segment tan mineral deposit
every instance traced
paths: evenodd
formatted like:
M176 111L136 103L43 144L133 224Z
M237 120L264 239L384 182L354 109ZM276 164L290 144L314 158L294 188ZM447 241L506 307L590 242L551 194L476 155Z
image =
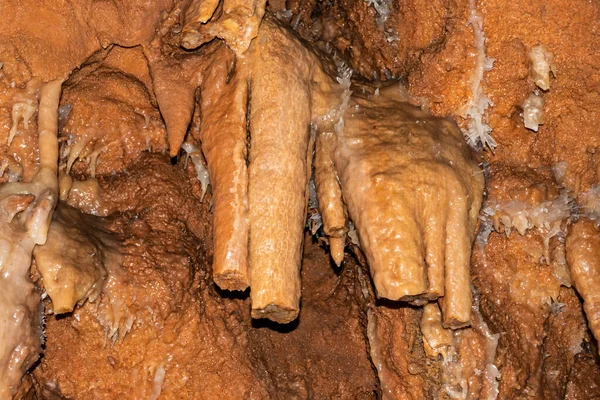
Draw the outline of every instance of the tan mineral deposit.
M507 400L584 400L600 398L600 55L600 2L583 0L430 0L117 0L3 0L0 9L0 400L190 399Z

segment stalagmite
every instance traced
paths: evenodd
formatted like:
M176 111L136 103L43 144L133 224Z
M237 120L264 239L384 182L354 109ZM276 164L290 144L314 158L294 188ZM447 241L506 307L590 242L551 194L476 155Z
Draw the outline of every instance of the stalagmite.
M40 297L29 277L29 268L34 247L45 243L50 222L58 197L58 144L57 140L58 120L57 110L61 92L62 80L55 80L41 86L38 119L39 155L39 170L30 183L17 182L0 185L0 217L3 227L0 231L0 293L0 319L2 327L0 331L0 399L12 398L20 382L22 374L36 361L39 355L42 334L41 329L41 318Z

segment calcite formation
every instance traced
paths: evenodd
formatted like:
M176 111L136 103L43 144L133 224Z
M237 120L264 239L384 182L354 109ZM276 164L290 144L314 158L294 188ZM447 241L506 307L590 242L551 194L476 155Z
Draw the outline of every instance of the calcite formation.
M269 398L412 399L584 399L600 396L598 285L600 262L597 97L600 6L593 2L517 2L509 7L501 1L343 0L330 2L294 1L185 0L100 2L88 0L65 2L28 0L3 4L0 25L0 343L0 399L23 398L265 399Z

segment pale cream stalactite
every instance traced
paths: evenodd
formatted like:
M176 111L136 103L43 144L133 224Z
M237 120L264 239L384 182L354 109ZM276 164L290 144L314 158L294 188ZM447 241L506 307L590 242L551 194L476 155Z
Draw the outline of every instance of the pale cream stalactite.
M424 187L420 190L433 201L426 202L422 207L423 211L421 218L431 226L435 226L435 229L425 229L423 233L425 250L425 260L427 267L428 288L426 297L430 299L435 299L444 296L445 292L445 271L447 222L443 217L448 214L448 205L446 201L446 195L438 190L434 187Z
M556 77L557 73L553 54L543 45L534 46L529 52L530 63L530 77L537 86L544 91L548 91L550 89L551 75Z
M11 145L12 142L17 133L19 123L22 119L24 129L28 129L30 119L37 110L37 95L42 82L40 78L34 77L27 83L25 88L14 95L14 102L11 114L12 121L12 125L9 132L8 145Z
M476 227L469 225L468 216L470 206L468 202L469 195L460 181L450 182L452 184L446 230L445 273L445 292L442 300L443 322L445 328L459 328L470 324L471 307L472 303L470 272L470 263L473 233Z
M339 266L343 260L344 254L344 247L347 230L347 213L342 198L342 194L338 176L332 158L332 151L336 138L334 132L322 132L317 135L315 161L315 183L319 204L319 209L322 216L324 233L329 236L330 252L335 263Z
M188 140L182 144L182 148L187 155L187 159L191 162L196 172L196 177L199 182L201 186L201 196L200 200L203 201L208 189L208 186L210 183L209 173L207 168L204 164L203 157L200 149L191 139L190 141L188 136Z
M247 287L243 272L249 267L253 318L269 318L282 324L294 320L299 312L300 286L299 272L312 153L312 130L318 130L315 179L325 228L336 264L342 261L346 226L346 206L357 229L379 297L421 304L441 297L444 327L458 328L469 324L471 300L469 268L470 252L483 192L483 178L456 125L446 120L433 118L424 112L403 102L389 90L378 96L358 95L351 97L350 76L344 68L336 86L317 56L274 19L266 18L248 51L233 64L214 53L202 85L202 145L213 185L215 213L215 280L221 288L242 290ZM249 261L244 259L246 239L249 229ZM298 60L290 67L289 59Z
M39 163L40 167L32 182L36 187L36 197L41 197L40 199L36 198L36 210L32 210L28 227L30 231L30 235L36 243L41 245L45 243L52 214L58 198L58 109L63 79L58 79L45 84L40 88L40 100L38 116ZM41 207L43 201L45 206Z
M49 226L58 197L58 106L61 92L62 80L55 80L41 86L38 117L39 157L39 170L30 183L19 182L0 185L0 217L3 227L0 231L0 293L0 320L3 324L0 336L0 399L9 399L14 395L20 383L22 375L38 358L41 350L40 343L42 335L40 297L29 277L29 270L35 245L42 245L46 242Z

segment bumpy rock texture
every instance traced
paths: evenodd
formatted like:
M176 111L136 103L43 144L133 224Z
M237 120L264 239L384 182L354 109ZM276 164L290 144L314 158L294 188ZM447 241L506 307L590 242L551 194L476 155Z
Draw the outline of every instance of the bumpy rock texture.
M148 156L140 160L131 171L102 181L103 200L118 211L106 223L106 229L113 232L123 258L122 269L95 302L88 302L66 318L48 317L46 328L47 339L45 356L34 374L42 392L50 392L73 398L157 398L159 394L167 397L238 398L264 398L267 392L264 384L255 378L247 335L242 326L249 321L248 315L239 308L238 302L222 299L208 280L206 265L211 246L207 204L202 205L190 184L182 184L189 179L180 167L170 165L166 157Z
M33 373L37 392L43 396L60 395L72 398L157 398L159 394L165 398L288 398L293 395L302 398L345 398L374 396L377 388L363 333L364 316L360 306L361 293L356 281L357 266L352 262L340 276L328 267L328 255L308 237L303 266L303 282L308 300L304 304L302 320L289 329L260 324L252 326L247 299L231 297L219 291L210 278L211 234L207 202L200 203L200 188L180 166L172 166L165 156L145 156L131 167L132 172L101 179L102 200L116 212L103 222L103 231L111 232L122 257L122 270L112 276L101 296L64 317L47 316L45 356Z
M598 121L598 97L594 88L598 85L598 17L600 10L597 4L580 1L565 6L563 1L503 3L499 1L479 1L423 2L416 0L407 2L343 1L330 3L302 1L270 4L284 18L305 38L321 42L349 57L354 68L367 77L404 78L412 102L426 106L436 115L454 115L462 127L466 127L465 108L472 96L471 82L479 49L474 46L473 27L468 22L473 9L482 17L486 56L495 59L492 69L483 73L482 91L494 102L484 115L498 145L494 153L486 151L488 200L507 202L519 212L532 211L540 204L557 212L556 227L577 213L553 201L562 192L581 201L581 195L599 183L597 154L598 136L591 121ZM572 290L563 286L572 284L565 266L564 241L565 227L549 235L552 228L529 228L525 222L526 236L521 236L514 230L508 238L503 227L489 234L489 226L481 237L482 249L475 252L472 265L473 283L481 298L481 311L493 332L500 333L497 361L501 373L499 398L519 398L525 396L541 398L574 398L597 395L595 380L599 370L591 360L596 347L587 326L581 303ZM539 90L532 78L529 52L540 44L554 56L548 91ZM543 99L544 122L537 133L524 128L521 105L536 89ZM393 11L382 24L381 4ZM585 394L574 389L578 384L591 389ZM578 374L586 377L587 384L579 382Z
M324 52L349 62L359 78L395 81L408 101L426 107L436 116L454 116L463 129L471 124L466 110L473 99L473 76L481 55L493 58L477 84L492 103L482 116L497 144L495 152L484 151L487 197L471 264L472 287L478 307L471 309L472 327L449 334L445 349L434 349L421 332L422 309L377 299L360 249L355 259L346 255L341 268L331 266L325 248L308 236L304 238L300 319L286 327L251 321L248 296L219 291L211 277L213 242L209 194L201 203L201 190L191 163L184 168L183 158L174 166L163 152L176 153L187 131L201 140L203 99L195 89L212 83L202 79L208 55L222 52L231 60L231 53L216 40L194 51L182 51L176 38L180 32L203 33L196 23L208 17L186 2L81 2L29 1L3 3L0 38L0 182L32 179L37 172L38 150L35 116L19 123L13 141L8 145L14 104L29 101L28 82L67 77L61 102L61 170L80 180L97 174L99 183L74 181L62 200L86 213L105 217L97 222L111 239L110 250L122 258L102 292L65 315L55 316L51 300L46 298L46 341L43 358L25 378L18 396L29 398L335 398L354 399L491 398L588 399L600 396L600 373L597 343L588 327L595 314L581 303L593 298L570 273L570 261L586 251L576 239L583 234L590 243L598 243L593 216L578 207L600 182L598 152L600 61L600 4L583 0L515 1L431 1L343 0L332 2L305 0L270 2L266 9ZM219 36L245 46L247 37L237 37L224 22L245 13L256 23L264 5L258 0L245 8L234 2L216 5L213 24L197 43ZM554 56L549 89L538 88L531 75L530 51L540 44ZM535 133L524 126L521 107L533 93L543 99L544 122ZM474 12L481 19L485 48L476 45ZM241 79L223 62L220 80ZM32 267L32 276L41 289L45 277ZM568 229L572 217L589 216ZM241 123L238 133L242 138L248 128Z

